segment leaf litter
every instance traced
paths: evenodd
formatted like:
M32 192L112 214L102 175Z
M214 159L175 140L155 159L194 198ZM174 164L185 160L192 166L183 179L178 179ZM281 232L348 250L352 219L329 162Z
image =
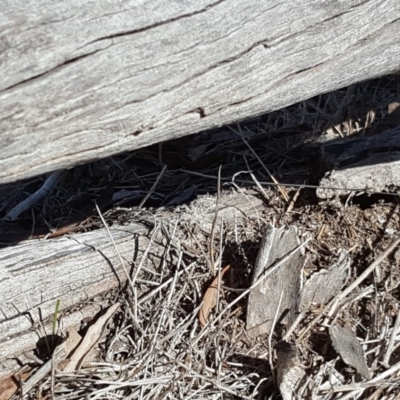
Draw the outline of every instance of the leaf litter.
M400 232L396 187L383 189L393 194L352 192L345 198L316 199L315 184L327 173L325 163L305 142L318 145L324 139L385 132L390 126L388 107L399 94L393 76L357 85L315 98L242 124L202 134L118 156L91 166L82 166L67 172L41 206L21 214L23 218L35 217L36 227L40 232L50 225L57 228L70 220L112 184L111 201L102 210L108 225L121 225L133 218L148 216L153 222L154 239L166 245L164 257L154 269L150 264L151 248L140 265L132 261L133 287L127 286L106 295L111 306L119 304L106 322L97 316L101 328L91 341L89 329L81 328L79 334L90 343L84 351L97 350L85 361L79 353L77 366L67 371L55 362L31 363L29 374L21 372L13 399L21 398L21 382L45 371L36 384L23 394L23 398L92 399L279 399L395 399L399 390L400 350L398 320L400 300L400 258L396 240ZM27 190L9 185L0 191L0 209L4 216L22 201ZM255 327L265 326L256 334L246 327L256 291L262 294L258 298ZM221 199L215 212L203 216L204 204L216 203L216 189L221 164ZM101 218L85 216L85 223L78 226L82 230L102 228ZM300 251L280 265L275 264L291 249L307 240L303 255ZM15 238L19 232L4 223L0 228L0 239ZM219 281L212 269L231 264L235 266ZM161 220L165 206L174 208L176 219ZM228 202L233 191L243 196L240 204ZM35 194L44 179L30 182L29 190ZM61 358L68 359L70 350L63 349ZM198 196L190 205L180 203L193 197ZM268 267L277 269L263 279ZM60 318L60 334L67 340ZM287 234L291 245L282 246ZM216 264L211 266L210 251ZM0 387L11 380L0 380ZM286 290L290 299L283 298Z

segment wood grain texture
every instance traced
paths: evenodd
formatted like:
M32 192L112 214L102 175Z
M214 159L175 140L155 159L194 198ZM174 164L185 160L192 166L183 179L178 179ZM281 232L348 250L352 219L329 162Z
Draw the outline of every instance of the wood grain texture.
M71 166L257 115L366 79L372 78L397 70L400 64L400 3L396 0L350 0L342 1L296 0L285 2L247 0L185 1L180 0L122 1L101 0L93 2L50 0L1 0L0 24L0 184Z
M298 311L299 295L301 287L301 271L306 261L306 257L301 251L294 254L275 271L269 275L256 287L251 290L248 300L246 324L247 334L251 337L270 334L276 314L279 321L289 326L295 319L295 315ZM296 226L290 226L286 231L284 227L276 228L270 223L265 230L256 261L253 272L252 285L270 268L279 260L292 251L301 243L298 236L298 232Z
M51 333L51 321L55 308L57 299L60 299L62 310L66 310L76 305L79 309L95 297L110 290L126 279L114 249L106 232L102 230L67 238L46 241L32 240L23 242L15 246L0 250L0 369L0 376L16 365L7 360L20 356L25 352L34 348L39 338L44 336L39 320L47 327L47 333ZM135 247L138 247L137 252L143 251L148 241L146 235L148 231L139 225L133 224L122 231L115 228L112 232L122 256L132 263ZM92 317L99 309L94 308L91 314L78 312L75 318L66 319L63 324L78 323L85 317Z
M48 240L30 240L0 250L0 378L16 366L15 356L21 359L34 348L38 339L44 336L39 322L40 317L49 334L57 300L60 299L64 328L80 322L83 318L92 317L99 311L98 305L102 303L102 295L121 284L122 288L127 279L116 252L105 229ZM166 248L181 249L181 242L190 248L197 248L196 244L187 231L188 227L196 233L198 240L205 231L210 234L215 216L215 196L202 196L189 206L182 206L178 214L166 210L155 216L145 213L148 219L138 223L137 218L123 226L115 226L110 229L118 250L126 263L125 267L133 276L148 247L154 223L163 224L163 228L158 230L150 249L149 253L143 261L144 269L158 272L153 280L162 279L164 275L159 273L162 267L175 269L176 260L174 255L166 254ZM235 224L245 227L247 218L259 219L265 206L263 201L254 196L250 190L245 195L232 193L223 195L220 200L218 216L223 219L226 229L234 229ZM165 232L174 230L174 243ZM141 295L145 296L147 292L141 293L139 288L138 293L138 303L142 301ZM138 279L138 286L143 287L143 283ZM215 227L218 233L219 221ZM76 311L70 315L71 308ZM86 305L97 306L91 308Z
M314 155L314 161L319 158L319 162L322 170L326 171L316 192L317 196L322 199L331 198L338 196L347 196L358 191L370 193L388 191L393 193L393 188L400 186L400 126L375 135L350 137L323 143L315 143L309 146L305 145L303 149L304 154ZM334 191L328 188L337 188Z

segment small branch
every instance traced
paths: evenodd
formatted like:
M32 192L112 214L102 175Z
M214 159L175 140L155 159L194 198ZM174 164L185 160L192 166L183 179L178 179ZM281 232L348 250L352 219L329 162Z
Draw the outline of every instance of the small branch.
M279 183L273 175L268 168L260 158L253 148L250 145L241 133L240 126L238 126L238 132L241 137L241 138L244 143L249 149L264 169L267 173L271 179L277 186L277 187L285 201L287 204L289 201L289 197L284 187L279 184Z
M133 293L134 289L134 286L131 277L126 268L124 262L117 246L106 222L102 214L100 209L97 204L98 203L95 203L96 209L101 220L105 228L110 239L119 259L122 268L131 287Z
M220 198L221 176L221 166L220 164L218 171L217 191L216 202L215 214L213 222L211 231L210 244L210 254L211 268L212 268L211 272L214 277L216 274L216 270L214 254L214 244L215 230L216 222L218 217L219 205ZM221 228L222 230L222 225Z
M277 307L273 322L272 324L270 333L268 337L268 345L269 359L270 367L274 380L274 384L276 381L276 373L275 369L273 365L273 358L272 339L274 331L278 318L281 306L284 293L284 291L282 288L281 294L279 300L278 307Z
M51 173L47 178L44 183L37 191L32 194L26 199L17 205L11 210L7 214L3 219L5 221L15 221L18 219L19 215L28 210L38 201L50 193L58 182L60 177L65 170L59 170Z

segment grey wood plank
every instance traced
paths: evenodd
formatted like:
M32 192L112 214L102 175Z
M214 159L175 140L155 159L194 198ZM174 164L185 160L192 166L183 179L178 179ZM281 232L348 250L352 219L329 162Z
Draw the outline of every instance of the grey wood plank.
M281 108L290 104L363 80L376 77L397 70L400 64L400 3L396 0L350 0L343 2L312 0L296 0L289 2L235 0L225 1L173 1L155 0L144 2L137 0L123 2L100 0L95 2L39 0L1 0L0 24L0 184L75 165L214 127Z

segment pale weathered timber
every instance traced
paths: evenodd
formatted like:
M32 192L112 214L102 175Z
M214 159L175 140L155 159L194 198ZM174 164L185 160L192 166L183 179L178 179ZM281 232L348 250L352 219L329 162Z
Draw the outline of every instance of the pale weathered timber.
M296 397L296 393L300 390L301 384L306 374L298 356L298 350L295 344L284 341L280 341L276 345L277 363L276 367L277 371L277 380L281 394L283 400L291 400Z
M41 321L49 335L57 300L61 301L61 316L73 307L78 310L62 319L64 328L78 324L82 319L94 316L100 307L83 307L89 302L113 288L126 283L127 277L105 228L99 230L45 241L35 240L24 241L16 246L0 249L0 378L16 366L15 357L22 359L34 348L39 338L44 336ZM134 276L140 263L143 262L142 268L156 272L154 280L159 279L161 267L176 268L176 254L183 251L195 260L196 254L190 253L190 248L196 247L196 242L188 236L187 227L196 234L198 240L206 234L209 239L215 216L216 196L204 196L193 202L190 207L182 206L179 213L165 212L152 216L146 211L147 219L142 222L133 221L124 226L111 227L110 230L128 273ZM253 195L250 190L245 194L225 194L221 196L218 208L218 220L215 228L217 233L222 219L226 228L236 232L245 226L245 221L249 218L259 220L264 208L264 202ZM149 243L151 244L149 253L145 256ZM138 297L138 303L142 301L145 297ZM143 284L138 276L136 283ZM100 300L96 300L93 304L98 305ZM146 297L146 293L138 294ZM167 236L165 231L171 231ZM167 252L167 247L173 251Z
M320 186L316 192L317 196L322 199L331 198L335 196L346 196L357 191L370 193L388 191L400 186L400 126L379 134L367 137L351 137L310 146L310 154L315 154L316 148L320 159L321 168L327 171L320 181ZM307 145L304 150L307 154Z
M306 257L303 252L297 252L289 259L267 277L257 286L251 290L248 301L246 325L247 332L250 337L254 337L264 334L270 334L275 319L289 325L294 322L299 303L298 299L301 288L301 271L306 261ZM262 240L253 272L252 285L264 274L280 259L300 245L300 241L298 237L298 232L295 226L291 226L287 231L284 227L276 228L272 225L268 225ZM284 317L282 321L282 314Z
M0 184L63 168L192 133L280 108L316 95L397 70L400 64L400 2L396 0L350 0L344 1L296 0L285 2L249 0L219 0L183 1L179 0L121 1L100 0L95 2L51 0L2 0L0 4Z

